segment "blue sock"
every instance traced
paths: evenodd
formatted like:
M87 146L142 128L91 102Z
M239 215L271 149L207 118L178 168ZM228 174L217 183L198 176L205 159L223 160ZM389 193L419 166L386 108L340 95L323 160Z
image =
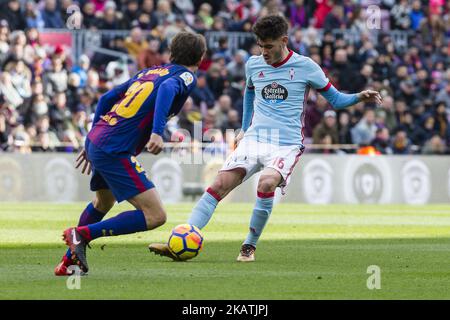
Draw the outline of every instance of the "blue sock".
M257 242L270 216L273 206L274 193L262 193L258 192L258 196L254 208L250 222L250 230L244 243L252 245L256 247Z
M132 211L127 211L120 214L104 221L77 228L78 231L89 240L93 240L100 237L110 236L114 236L133 233L140 232L148 230L145 217L143 211L139 210L134 210Z
M210 188L205 192L192 211L191 215L188 221L188 223L196 226L200 229L207 225L215 210L217 205L221 198Z
M83 226L101 221L105 215L106 214L101 212L95 208L92 202L88 204L88 205L82 213L79 220L78 226ZM69 248L66 253L66 257L70 259L71 259L71 253Z

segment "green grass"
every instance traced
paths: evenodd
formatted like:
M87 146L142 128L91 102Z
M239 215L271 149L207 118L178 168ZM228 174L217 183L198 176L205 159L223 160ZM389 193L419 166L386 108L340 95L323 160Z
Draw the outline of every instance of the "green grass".
M160 229L144 233L96 240L88 252L90 268L89 276L81 278L81 290L67 290L66 278L53 276L53 269L66 249L59 236L63 229L74 224L85 204L0 203L0 299L450 299L450 205L409 206L352 206L346 205L318 206L286 204L277 205L258 246L256 263L240 264L235 261L240 245L246 235L252 204L221 204L208 227L204 229L205 245L200 256L188 262L178 263L150 254L147 249L148 242L167 240L169 229L178 223L184 223L193 204L167 205L169 216L168 223ZM381 290L370 290L366 287L367 269L371 264L381 267ZM111 216L130 207L125 203L114 209Z

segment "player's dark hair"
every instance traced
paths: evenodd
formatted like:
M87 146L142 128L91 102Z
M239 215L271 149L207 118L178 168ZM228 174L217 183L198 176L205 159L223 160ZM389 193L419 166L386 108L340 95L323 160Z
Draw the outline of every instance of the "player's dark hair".
M173 63L186 66L193 66L199 64L203 55L206 51L206 41L203 35L188 32L179 32L173 39L170 45L170 50L171 56L170 61Z
M257 38L264 41L269 40L274 40L279 38L283 36L288 36L288 24L287 20L283 17L279 15L270 15L265 17L258 19L253 27L253 31Z

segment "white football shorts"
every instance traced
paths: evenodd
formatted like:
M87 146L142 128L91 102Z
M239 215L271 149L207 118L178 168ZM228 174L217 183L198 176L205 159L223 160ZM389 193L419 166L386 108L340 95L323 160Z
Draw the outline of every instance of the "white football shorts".
M256 140L250 139L244 137L240 142L238 146L228 157L220 171L227 171L239 168L245 169L246 174L243 180L244 181L248 179L254 174L266 168L272 168L279 172L284 180L278 185L280 186L284 195L284 189L288 184L294 168L303 152L304 148L298 145L286 146L282 146L266 143L257 142Z

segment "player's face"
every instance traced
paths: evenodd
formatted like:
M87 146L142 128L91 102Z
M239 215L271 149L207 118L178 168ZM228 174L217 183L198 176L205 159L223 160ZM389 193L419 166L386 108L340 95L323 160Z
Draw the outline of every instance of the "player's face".
M277 39L269 39L265 41L258 39L257 43L261 50L264 59L267 64L274 64L280 62L282 58L283 51L287 44L288 40L288 36L284 36Z

